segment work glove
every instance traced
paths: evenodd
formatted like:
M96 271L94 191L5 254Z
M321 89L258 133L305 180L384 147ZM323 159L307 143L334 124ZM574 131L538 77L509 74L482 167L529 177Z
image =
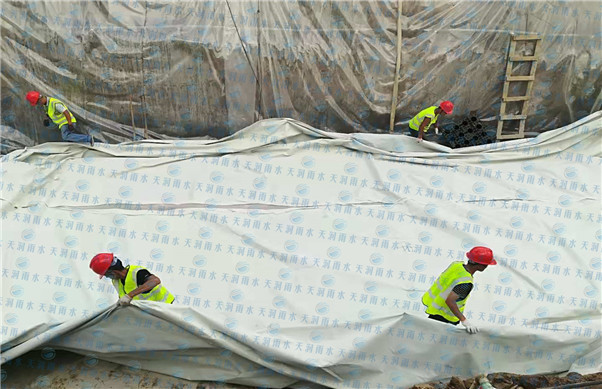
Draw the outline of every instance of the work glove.
M132 297L131 297L127 294L123 296L118 300L118 304L121 306L131 305L130 304L132 300Z
M439 133L439 131L437 127L435 127L435 132L437 136Z
M418 138L417 141L419 143L420 143L424 140L422 138Z
M461 321L462 326L464 326L467 332L473 334L477 333L478 332L478 328L472 324L467 320L463 320L465 321Z
M50 120L47 118L43 120L43 122L44 126L48 127L50 124Z
M74 123L70 123L69 122L68 127L70 131L74 131L75 129L74 125L72 124Z

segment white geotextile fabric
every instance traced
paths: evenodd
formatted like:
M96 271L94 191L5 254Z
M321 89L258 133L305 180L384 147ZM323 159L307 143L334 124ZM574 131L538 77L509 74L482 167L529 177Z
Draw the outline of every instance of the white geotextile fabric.
M327 133L286 118L261 121L221 141L159 141L90 147L56 142L14 152L2 159L2 361L10 360L36 347L55 347L188 379L217 380L274 387L315 384L336 387L376 388L403 387L437 378L497 371L531 373L569 370L584 373L600 370L600 289L601 279L600 172L602 112L598 112L573 124L530 139L455 150L405 136ZM491 246L499 263L478 274L464 314L482 330L478 335L426 318L420 296L451 262L464 259L464 253L474 245ZM177 298L173 305L137 301L128 308L115 308L116 293L108 280L100 280L88 267L93 253L112 251L127 264L147 266Z

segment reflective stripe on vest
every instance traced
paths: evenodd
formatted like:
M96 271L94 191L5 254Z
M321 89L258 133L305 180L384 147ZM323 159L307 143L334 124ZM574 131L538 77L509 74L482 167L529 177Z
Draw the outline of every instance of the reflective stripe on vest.
M47 108L47 113L49 117L59 128L68 122L63 112L56 111L56 104L62 104L69 113L71 117L71 122L75 123L76 121L75 117L71 113L67 108L65 104L59 100L54 98L48 97Z
M439 115L435 114L435 110L439 107L435 106L431 106L421 111L415 116L411 120L409 123L409 127L414 130L419 131L420 126L425 118L426 117L430 118L430 123L422 130L426 133L432 124L436 123Z
M145 268L141 266L130 265L126 268L128 272L125 279L125 285L119 279L113 279L112 282L118 292L120 298L138 287L137 282L137 272ZM159 284L149 291L144 293L139 294L132 299L134 300L145 300L168 303L174 302L175 298L166 288Z
M445 301L455 286L462 284L472 284L473 278L471 274L465 269L462 262L458 261L451 264L437 279L429 289L422 297L422 303L427 307L426 314L439 315L454 323L460 321L449 308ZM459 311L463 313L468 296L467 298L456 302Z

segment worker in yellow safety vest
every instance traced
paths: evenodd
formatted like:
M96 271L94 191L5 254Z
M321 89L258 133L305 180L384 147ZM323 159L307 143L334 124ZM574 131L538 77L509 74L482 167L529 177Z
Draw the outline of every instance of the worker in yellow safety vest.
M110 278L119 296L118 305L129 305L132 300L142 300L168 303L172 304L175 298L166 288L161 285L160 279L141 266L128 265L124 267L121 261L111 253L100 253L93 257L90 263L90 268L102 278L104 276Z
M68 142L88 143L94 147L94 139L92 136L75 132L75 127L76 119L63 102L55 98L44 96L37 91L30 91L26 94L26 98L32 106L41 105L46 113L47 117L44 121L44 126L49 126L51 120L61 132L62 139Z
M427 307L426 312L429 318L439 321L455 325L461 323L469 333L474 333L478 332L478 328L469 322L463 314L464 309L468 296L472 289L473 285L473 274L478 271L484 271L488 265L496 265L497 263L493 257L492 250L486 247L478 246L472 248L467 254L468 261L466 265L461 261L453 262L437 279L434 283L422 297L422 303Z
M452 114L454 106L452 102L448 101L444 101L438 106L431 106L421 111L409 121L409 131L411 136L418 138L418 142L422 141L424 133L428 132L431 125L435 126L436 133L438 134L438 123L439 115Z

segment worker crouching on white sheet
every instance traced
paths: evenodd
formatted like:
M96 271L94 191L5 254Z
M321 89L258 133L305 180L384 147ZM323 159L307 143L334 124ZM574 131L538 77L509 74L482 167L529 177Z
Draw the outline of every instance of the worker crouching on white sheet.
M473 288L473 274L478 271L484 271L488 265L496 265L492 250L486 247L478 246L472 248L466 255L468 259L467 265L460 261L454 262L441 274L430 288L422 297L422 303L427 307L426 312L429 318L439 321L455 325L461 323L466 329L471 334L478 332L477 327L470 323L463 314L464 309L468 296Z
M99 253L90 261L90 268L102 278L104 276L110 278L119 295L118 305L129 305L132 300L142 300L162 302L172 304L175 298L166 288L161 285L160 279L141 266L128 265L124 267L121 261L111 253Z
M47 116L44 120L44 125L49 126L51 120L61 132L62 139L68 142L87 143L94 147L94 139L92 136L75 132L76 122L77 122L75 118L64 103L58 99L41 95L39 91L30 91L26 94L26 98L32 106L38 105L42 106Z
M438 120L440 115L447 115L452 114L454 106L451 101L444 101L438 106L431 106L421 111L411 119L408 124L409 128L409 134L414 137L418 138L419 143L423 140L423 136L429 129L433 125L437 134L438 134Z

